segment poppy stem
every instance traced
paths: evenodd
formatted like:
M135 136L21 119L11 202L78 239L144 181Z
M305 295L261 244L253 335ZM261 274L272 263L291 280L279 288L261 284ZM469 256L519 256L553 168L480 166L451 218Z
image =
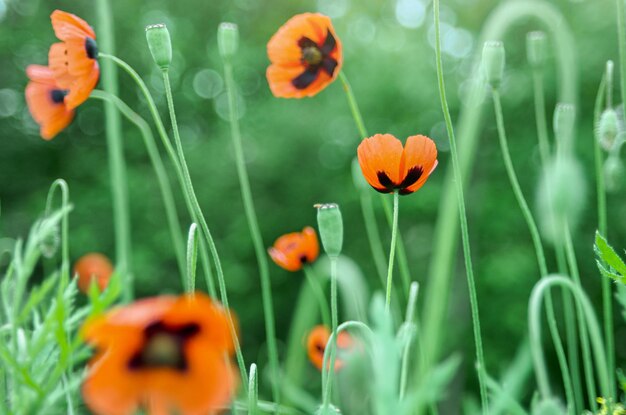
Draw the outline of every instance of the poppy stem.
M329 312L329 306L316 274L314 272L312 267L307 265L303 267L308 283L316 298L318 302L319 309L322 316L322 320L325 326L330 327L331 323L331 320Z
M105 103L104 107L106 127L107 144L109 155L109 164L111 179L111 188L113 203L113 210L115 234L116 262L116 271L123 275L125 280L122 293L123 301L127 303L133 300L134 294L134 279L131 268L131 249L130 220L126 171L122 140L123 136L120 117L112 103ZM100 46L105 50L114 51L115 43L110 5L108 0L98 0L96 4L100 34L99 38ZM100 82L104 90L114 95L118 94L117 70L111 62L103 62Z
M339 77L342 83L344 91L346 94L352 115L362 139L368 137L368 133L364 124L363 119L356 100L349 82L342 70L339 74Z
M433 0L433 8L435 32L435 49L438 85L441 104L450 146L454 175L462 237L462 241L472 316L477 363L477 371L480 389L481 403L483 414L489 413L486 383L486 370L484 360L478 304L471 255L467 220L463 190L463 181L457 151L454 130L446 96L441 50L441 40L439 11L440 5L440 0Z
M323 390L323 408L327 409L329 406L332 394L332 384L335 372L335 367L337 348L338 329L337 280L337 256L329 256L330 261L331 287L331 313L332 341L330 344L330 362L329 366L325 366L326 360L326 350L324 354L324 360L322 370L322 378L326 380Z
M255 363L252 363L250 367L248 385L248 415L258 415L258 386L257 367Z
M179 160L184 176L184 182L185 188L193 205L194 210L200 222L201 228L207 240L215 265L217 271L218 283L222 302L225 308L229 309L225 280L221 264L215 243L199 204L195 193L186 161L178 128L169 77L168 70L162 70L163 79L170 118ZM247 372L235 326L231 315L228 313L229 324L231 333L235 346L236 355L242 379L248 379ZM247 394L247 385L244 381L242 385Z
M187 209L194 223L199 223L197 211L195 211L191 196L187 191L184 176L180 162L169 137L166 131L160 115L153 98L144 81L130 65L118 57L100 52L99 57L111 60L129 74L139 88L145 99L162 142L175 169L179 183L182 188ZM200 256L207 286L209 293L213 298L217 298L215 286L206 247L206 237L202 234L203 238L200 241Z
M259 269L266 335L268 351L269 365L272 373L271 384L273 398L276 403L280 403L280 370L278 352L276 343L274 310L268 261L255 209L247 171L245 164L243 147L238 117L238 111L236 99L236 94L232 63L229 57L223 56L224 75L229 107L229 118L232 138L235 154L236 165L245 212L256 256Z
M113 103L121 114L125 116L127 120L134 124L140 131L160 188L161 195L167 218L169 228L180 274L184 284L185 267L184 254L184 244L181 232L181 227L174 199L170 182L157 147L151 128L143 118L132 110L129 106L116 96L101 90L93 90L89 97Z
M188 294L193 294L195 291L196 269L197 257L198 246L197 229L197 223L192 223L190 227L188 235L186 265L187 263L187 274L188 282L186 287Z
M392 230L390 251L388 264L387 279L386 292L385 311L389 312L391 300L392 283L394 263L394 259L395 255L397 239L397 233L399 209L399 193L396 189L393 194L393 209Z

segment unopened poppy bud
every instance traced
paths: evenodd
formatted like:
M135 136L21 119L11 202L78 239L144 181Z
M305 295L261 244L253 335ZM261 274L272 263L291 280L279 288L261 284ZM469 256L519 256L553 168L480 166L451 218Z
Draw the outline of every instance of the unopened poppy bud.
M586 182L582 167L578 161L572 157L564 156L551 161L543 172L538 188L537 204L538 210L538 219L543 237L549 242L553 244L562 237L564 230L563 225L568 224L572 231L577 227L585 207L586 195Z
M563 148L569 150L572 142L575 122L576 111L574 105L570 104L558 103L554 113L553 125L555 136L558 144Z
M317 218L320 237L322 244L327 255L332 258L340 255L343 243L343 227L342 216L338 205L333 203L329 203L327 204L316 204L314 207L318 209Z
M151 54L155 63L163 70L167 70L171 64L172 58L172 49L170 35L168 30L165 24L157 24L153 25L146 26L146 37Z
M527 56L528 61L531 67L535 69L542 67L545 62L547 55L547 39L545 33L540 31L534 31L528 33L526 38Z
M597 128L597 137L602 148L607 151L611 150L619 133L619 123L618 116L615 110L611 108L607 108L601 115Z
M218 47L220 54L223 58L230 58L235 55L237 51L239 38L238 28L237 24L224 22L219 25L218 30Z
M498 88L502 80L505 62L505 53L503 43L499 41L489 41L484 43L482 58L482 65L486 80L494 88Z
M624 181L624 177L625 171L623 163L617 155L610 155L606 160L604 166L604 175L606 187L607 191L614 192L621 189Z
M113 265L106 256L98 253L91 253L81 257L74 265L74 274L77 279L78 289L84 293L89 293L89 288L93 281L97 284L100 291L104 291L108 285L111 277L114 271Z

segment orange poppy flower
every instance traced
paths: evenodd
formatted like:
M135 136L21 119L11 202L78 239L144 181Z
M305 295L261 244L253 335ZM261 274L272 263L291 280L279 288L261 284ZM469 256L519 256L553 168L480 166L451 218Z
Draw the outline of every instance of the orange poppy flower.
M336 35L329 17L316 13L305 13L294 16L281 27L273 36L267 44L268 57L271 63L266 74L271 91L276 97L291 98L309 97L317 94L335 79L339 73L342 63L342 46Z
M95 280L100 290L103 291L107 286L114 269L112 264L106 256L98 253L91 253L83 256L74 264L74 274L77 278L77 283L78 287L83 293L87 293L92 280Z
M197 293L178 297L166 296L143 299L129 305L115 309L87 323L83 329L84 339L98 350L90 362L82 390L85 403L95 414L118 415L134 414L140 407L152 415L176 413L183 415L213 414L231 401L237 385L237 376L230 359L234 346L229 330L228 315L225 309L203 294Z
M70 109L74 109L86 100L98 82L100 73L97 59L98 49L95 41L96 35L92 28L83 20L75 15L58 10L55 10L51 15L52 25L56 35L62 42L56 43L51 46L49 53L49 64L59 85L70 91L64 99Z
M391 134L377 134L362 141L358 147L358 160L363 174L368 183L377 191L383 193L390 193L397 190L402 195L410 194L418 190L426 181L437 165L437 150L434 142L426 136L418 135L409 137L404 148L401 142Z
M301 270L304 264L314 262L317 258L319 254L319 245L315 230L310 227L305 227L302 232L297 232L286 234L280 237L275 241L274 246L268 249L268 253L276 264L288 271L294 272Z
M73 119L74 115L74 111L69 109L64 102L64 98L68 91L59 87L50 68L39 65L29 65L25 71L30 80L25 91L26 101L30 112L33 118L40 126L40 133L43 139L49 140L53 138L61 131L69 125Z
M313 365L317 367L321 371L323 367L323 361L325 349L330 337L330 330L325 325L318 325L313 328L309 334L307 340L307 348L309 359ZM352 348L354 342L349 333L343 331L338 334L337 341L338 354ZM337 356L335 363L335 371L339 370L344 366L344 362Z

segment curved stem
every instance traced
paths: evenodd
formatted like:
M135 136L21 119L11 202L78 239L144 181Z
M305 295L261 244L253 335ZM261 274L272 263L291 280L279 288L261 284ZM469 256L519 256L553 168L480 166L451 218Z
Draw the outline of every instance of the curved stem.
M388 265L387 277L386 290L386 294L385 311L389 312L391 300L392 281L393 273L394 259L396 247L397 234L398 220L398 214L399 194L396 189L393 194L393 210L392 233L390 251Z
M69 246L69 222L68 218L69 212L69 189L67 183L64 179L56 179L50 187L46 201L45 216L48 217L52 210L52 204L56 190L59 189L61 193L61 203L62 209L66 210L61 221L61 255L62 259L61 270L61 279L66 283L70 281L71 277L70 273Z
M324 352L324 358L322 370L323 403L322 407L326 409L328 408L332 394L332 383L335 371L335 364L337 349L338 323L337 290L337 258L331 255L330 259L331 277L331 311L332 329L331 338L328 343L329 347L327 346ZM326 365L326 353L330 347L330 370ZM332 374L326 372L332 370Z
M261 290L269 360L269 364L272 374L271 388L274 401L280 404L280 373L278 353L276 342L274 309L267 256L259 227L248 176L245 164L243 148L238 118L232 63L229 58L223 58L224 74L229 106L229 116L237 170L244 207L249 229L257 259L260 274Z
M319 309L322 316L322 320L325 326L330 327L332 323L329 312L329 306L325 296L317 278L311 266L305 265L303 268L308 283L316 298L318 302Z
M118 97L105 91L93 90L90 97L112 103L122 115L123 115L140 130L144 143L158 182L165 210L171 237L180 274L183 279L185 274L184 245L181 233L181 227L172 191L171 185L160 155L151 129L145 120Z
M163 70L162 73L169 113L177 151L180 163L183 173L185 187L192 203L193 208L200 222L200 225L207 241L215 264L222 303L229 310L229 305L223 271L215 243L203 213L200 207L195 193L186 161L179 132L174 108L173 99L169 77L167 70ZM234 341L237 359L242 378L243 380L248 378L247 372L235 326L231 315L228 312L230 330ZM245 391L248 387L244 382L243 386Z
M196 271L197 253L198 248L197 229L197 223L192 223L190 227L188 235L187 252L186 260L187 270L186 274L188 279L188 281L186 285L186 289L189 294L193 294L195 291Z
M439 8L439 0L433 0L435 35L435 44L437 76L440 99L450 146L459 213L466 270L472 316L477 363L477 368L483 414L489 414L486 384L486 370L484 361L478 304L471 257L468 228L463 191L463 180L458 158L453 126L447 102L443 72L443 67L441 53L441 42Z
M106 54L102 52L98 54L100 58L109 59L119 66L132 77L139 88L147 103L163 145L175 169L179 183L182 188L186 206L193 222L199 223L198 216L195 210L190 196L185 185L185 181L181 166L175 151L171 143L160 116L153 98L150 92L142 79L132 67L122 60L112 55ZM203 234L200 243L200 256L207 286L209 293L213 298L217 298L216 292L208 256L205 244L206 237Z

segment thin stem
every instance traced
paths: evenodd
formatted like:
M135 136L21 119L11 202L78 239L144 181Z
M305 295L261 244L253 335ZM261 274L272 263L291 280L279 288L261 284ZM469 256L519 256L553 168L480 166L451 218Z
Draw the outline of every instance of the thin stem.
M232 64L229 58L223 58L225 82L229 106L229 117L231 129L231 135L235 152L236 165L245 212L257 259L260 274L261 288L269 363L272 374L272 395L275 402L280 403L280 371L278 353L276 342L274 309L268 261L255 210L247 171L245 165L244 155L239 123Z
M331 255L330 259L331 279L331 320L332 332L331 336L332 340L330 344L330 364L327 368L325 364L327 359L324 359L324 364L322 368L322 376L323 380L326 379L325 384L323 381L323 403L322 407L326 409L328 408L332 394L332 386L335 370L335 364L337 349L338 325L337 287L337 257ZM326 357L326 350L324 354Z
M406 255L405 247L399 229L397 229L398 235L396 242L396 252L397 262L402 284L402 289L401 291L404 297L406 297L410 289L411 280L409 267ZM385 194L379 194L383 207L384 213L391 230L393 227L393 208Z
M189 294L193 294L195 291L196 269L197 255L198 246L197 231L197 223L192 223L190 227L188 235L187 252L186 260L187 266L187 270L186 274L188 279L188 281L186 285L186 289Z
M181 233L181 227L172 191L171 185L160 155L151 129L145 120L118 97L105 91L94 90L89 97L113 103L119 112L123 115L140 130L144 143L158 182L165 210L171 237L181 278L184 276L185 269L184 252L184 245Z
M544 168L548 165L550 156L550 146L548 136L548 129L546 115L544 94L543 77L541 71L538 69L534 69L532 74L534 90L534 103L537 133L539 144L539 149L542 165Z
M399 394L400 400L403 400L405 394L408 376L410 347L412 342L413 335L418 333L412 333L415 328L414 318L415 312L419 289L419 285L416 281L411 284L408 300L408 302L405 319L405 329L410 331L408 340L403 352L401 367L400 385Z
M349 82L347 78L343 72L339 72L339 77L342 83L344 91L346 94L352 115L355 122L360 135L362 139L368 137L368 133L364 124L363 119L356 100Z
M374 213L371 196L369 189L359 191L360 195L361 207L365 224L365 228L375 266L383 287L385 283L385 270L387 266L380 235L376 221L376 217Z
M461 226L462 240L472 317L477 363L477 368L483 414L489 414L486 382L486 370L484 361L480 323L477 297L472 264L467 221L463 191L463 182L458 158L453 126L447 102L441 54L441 42L439 8L439 0L433 0L435 35L435 47L438 85L441 104L448 136L454 173L454 178L459 209L459 217Z
M195 211L191 196L187 191L184 176L180 162L164 126L153 98L145 83L133 68L125 62L115 56L100 52L99 57L113 61L131 76L139 88L147 103L162 142L175 169L179 183L182 188L186 206L193 222L199 223L197 211ZM217 298L216 292L208 256L205 244L207 239L203 233L200 243L200 256L208 290L211 297Z
M116 269L125 279L122 289L122 298L124 302L130 302L134 297L134 280L131 264L131 247L130 222L126 168L123 151L121 122L120 117L113 104L106 102L104 106L105 114L107 145L109 154L109 164L113 205L113 211L115 235L116 263ZM98 0L96 3L98 19L99 35L98 40L102 49L114 52L114 36L111 12L108 0ZM103 89L113 95L117 95L118 91L117 70L110 62L103 62L100 82Z
M307 265L306 264L303 268L308 283L316 298L318 302L319 309L322 316L322 320L325 326L330 327L332 323L329 312L329 306L326 298L312 267Z
M387 277L386 294L385 311L388 312L390 307L391 299L392 279L393 275L394 258L396 249L397 229L398 225L398 217L399 193L396 189L393 194L393 210L392 233L390 251L388 265Z
M257 367L255 363L251 363L249 374L248 391L248 415L254 415L258 414L258 386Z
M61 222L61 255L62 259L61 268L61 278L68 282L71 279L69 263L69 219L68 221L69 210L67 210L63 216ZM56 179L51 186L49 190L46 202L45 216L48 217L52 212L52 204L55 192L58 188L61 193L61 205L63 209L67 209L69 205L69 189L66 181L62 179Z
M223 271L215 243L209 229L205 218L199 205L193 186L183 150L179 132L174 108L173 99L169 77L167 70L163 70L162 73L170 118L176 146L181 167L183 171L186 191L190 197L195 212L200 222L200 225L208 243L216 268L221 299L224 306L228 309L229 305ZM228 312L230 330L234 341L236 354L242 379L248 379L247 372L235 326L231 315ZM243 387L247 393L247 386L244 382Z

